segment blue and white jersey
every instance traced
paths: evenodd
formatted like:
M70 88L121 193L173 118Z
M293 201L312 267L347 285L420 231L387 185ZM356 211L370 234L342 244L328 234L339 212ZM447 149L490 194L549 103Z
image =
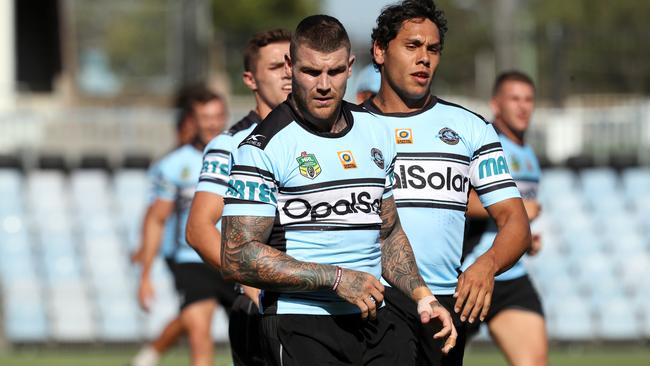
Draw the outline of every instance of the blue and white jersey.
M360 107L343 101L342 111L348 126L339 133L320 132L301 118L288 101L279 106L242 142L233 158L228 191L225 197L224 216L252 216L275 217L275 222L268 245L300 261L340 266L344 268L367 272L380 279L382 271L381 266L380 233L381 223L380 210L382 199L392 196L392 172L395 153L394 142L386 129L378 122L376 117ZM328 290L298 293L282 293L265 291L261 301L266 314L297 314L330 315L359 313L359 309Z
M423 109L410 113L383 113L369 100L364 104L368 110L378 115L382 124L390 128L397 147L394 193L401 223L413 249L420 272L432 292L437 295L449 295L454 293L460 269L466 219L465 215L470 187L478 192L482 204L486 207L503 200L520 196L510 175L503 151L494 128L481 117L459 106L433 97Z
M165 224L159 252L166 259L173 259L176 235L176 218L174 213L166 220ZM152 164L147 173L150 185L149 192L149 204L152 204L157 198L158 183L160 174L159 173L159 168L157 164Z
M501 141L511 174L523 199L527 199L536 200L541 173L541 169L536 156L532 148L528 145L519 145L502 134L498 134ZM486 229L475 248L467 255L463 264L463 270L470 266L476 259L490 248L497 234L497 228L496 224L493 220L489 220ZM521 258L514 266L496 277L496 281L502 281L515 279L525 275L527 272Z
M241 141L248 136L261 120L258 114L251 110L248 115L232 126L231 128L214 138L204 149L202 169L199 177L199 181L196 192L208 192L216 194L220 196L224 196L227 190L228 186L230 163L230 156L232 152L236 150Z
M191 203L194 195L196 183L198 179L201 168L202 152L191 145L187 144L182 146L168 154L154 165L154 181L153 198L168 201L174 201L174 235L173 248L170 253L170 258L177 263L202 263L203 261L193 248L185 241L185 231Z

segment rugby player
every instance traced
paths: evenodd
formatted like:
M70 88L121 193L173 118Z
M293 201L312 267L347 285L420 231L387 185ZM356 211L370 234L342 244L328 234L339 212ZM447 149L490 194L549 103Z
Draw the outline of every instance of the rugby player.
M548 344L543 311L540 298L529 278L521 259L513 267L497 276L495 280L492 303L485 319L492 337L512 365L547 365ZM506 157L509 169L522 196L528 217L531 222L538 217L541 207L537 199L537 193L541 172L540 166L532 148L525 141L525 134L529 127L535 103L535 87L531 78L525 74L518 71L509 71L498 75L493 88L493 94L490 105L494 115L493 125L497 131ZM471 252L465 257L462 268L466 268L491 247L497 232L497 224L490 219L487 226L476 247L464 249ZM476 193L471 191L468 215L471 219L486 219L488 215L481 205ZM527 254L535 254L539 251L541 244L539 236L535 235L532 246ZM480 323L470 327L469 333L478 332Z
M150 277L153 261L159 248L166 221L173 216L175 220L175 245L171 257L174 263L173 270L176 286L181 298L180 313L180 322L188 335L191 352L192 365L212 365L213 348L210 330L212 317L217 305L217 299L227 310L231 305L235 295L232 285L224 281L219 273L203 263L200 257L185 241L185 227L190 204L201 168L202 152L206 143L223 130L227 117L226 105L223 98L202 87L193 91L190 100L191 112L198 131L196 139L191 143L182 146L168 154L155 164L153 194L154 198L146 213L143 225L143 240L142 270L138 295L140 303L146 309L153 295L153 288Z
M386 298L389 309L411 326L412 336L418 340L420 361L424 365L462 365L466 335L463 321L473 322L487 316L495 275L513 265L530 245L530 230L521 198L509 173L503 152L494 128L481 117L462 107L438 98L431 93L432 81L441 56L447 24L444 14L431 0L406 0L383 9L372 32L372 57L381 74L381 86L377 95L364 103L365 108L379 116L380 122L391 129L397 145L394 192L395 200L404 230L412 244L419 270L430 289L444 307L452 313L459 336L456 347L445 357L440 351L441 346L432 340L432 328L420 326L416 309L399 291L387 287ZM470 186L479 193L480 201L497 224L498 232L493 245L464 272L460 273L463 239L466 220L465 214Z
M324 15L315 15L303 19L294 32L285 66L292 76L292 95L269 114L239 146L233 157L223 216L221 264L224 276L241 283L263 289L260 302L265 353L271 365L343 364L366 365L413 365L414 352L400 332L407 330L382 307L384 286L378 280L382 276L417 304L422 322L440 321L444 327L435 337L448 337L446 349L452 348L456 337L449 314L434 298L419 274L408 240L402 231L392 195L392 171L394 159L394 141L373 115L362 108L342 100L354 60L350 53L350 42L346 31L337 19Z
M153 366L157 365L161 355L167 351L184 334L180 314L166 325L158 337L149 344L141 348L131 361L131 366ZM191 111L191 107L188 103L193 91L193 87L186 87L179 90L175 103L175 107L177 111L176 128L177 143L176 148L193 142L196 138L196 126ZM175 220L173 215L166 220L164 232L161 242L160 250L170 271L173 276L173 253L175 245ZM151 241L141 241L140 245L130 258L134 264L142 264L145 245L151 245ZM148 298L138 298L143 309L148 310L150 306ZM153 172L157 171L157 167L151 166L149 173L153 185L155 178Z
M278 105L283 102L291 91L291 80L284 68L284 56L289 53L290 32L281 28L256 34L248 43L244 52L244 64L243 83L254 93L256 104L255 109L226 132L212 140L206 147L203 159L203 165L196 193L192 203L187 228L187 240L207 262L218 268L220 263L220 221L223 208L223 197L227 189L230 155L244 138ZM260 317L258 308L259 290L246 286L241 286L241 293L236 299L230 315L229 334L233 362L235 366L246 365L265 365L265 361L261 352L259 330Z

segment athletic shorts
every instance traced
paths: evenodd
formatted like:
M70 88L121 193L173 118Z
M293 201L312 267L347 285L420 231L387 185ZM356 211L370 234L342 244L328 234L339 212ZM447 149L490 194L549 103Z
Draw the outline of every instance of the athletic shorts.
M408 333L385 307L377 311L377 318L373 320L362 320L359 314L330 316L316 315L264 315L262 319L263 348L268 364L275 366L314 366L347 365L374 366L408 366L415 365L415 348L409 348L406 342Z
M229 313L235 298L236 294L234 283L225 281L219 272L211 267L203 263L176 263L174 266L174 272L177 289L181 298L181 310L193 303L203 300L213 298L219 302L225 309Z
M266 366L266 364L261 346L261 335L260 330L262 317L257 306L249 297L243 294L238 294L234 302L230 313L229 322L229 335L231 351L234 366Z
M495 281L492 297L492 303L485 321L488 323L500 312L507 309L516 309L534 312L544 317L544 314L539 295L530 280L527 274L523 276L515 279L504 281ZM468 330L470 336L475 335L479 330L481 322L476 322L469 325Z
M462 365L466 340L466 336L465 323L461 322L460 316L453 311L455 300L452 295L437 295L435 296L443 307L445 307L450 313L458 334L455 347L445 356L441 350L446 339L433 339L433 335L441 330L441 324L435 321L428 324L422 324L417 309L417 304L411 299L398 290L386 285L384 298L387 304L387 309L395 315L395 317L408 326L409 332L408 336L409 342L415 344L417 348L417 365Z

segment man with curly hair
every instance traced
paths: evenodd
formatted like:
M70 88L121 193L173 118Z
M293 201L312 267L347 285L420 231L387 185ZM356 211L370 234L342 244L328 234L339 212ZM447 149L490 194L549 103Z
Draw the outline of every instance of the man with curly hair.
M493 127L478 115L462 107L435 97L430 90L435 72L440 60L447 24L444 14L431 0L407 0L384 8L372 33L372 58L381 75L381 86L377 95L364 103L365 108L377 115L393 131L397 148L394 189L395 201L405 231L412 245L420 273L440 303L452 313L459 337L454 348L446 357L441 350L440 340L434 340L432 328L421 325L414 306L398 292L387 287L385 297L389 309L408 324L412 332L413 343L417 344L420 363L428 365L462 365L466 335L463 323L485 319L489 307L495 275L512 266L531 244L528 220L519 193L509 173L501 145ZM471 188L476 190L482 204L497 224L498 231L493 245L464 272L460 272L468 195Z

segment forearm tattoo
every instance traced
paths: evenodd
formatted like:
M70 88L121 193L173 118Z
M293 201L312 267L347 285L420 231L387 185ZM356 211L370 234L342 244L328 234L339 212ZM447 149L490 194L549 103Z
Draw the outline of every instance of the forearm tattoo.
M270 217L238 216L227 216L222 218L222 272L224 277L249 286L276 291L293 292L312 291L331 288L335 280L336 270L333 266L298 261L284 253L266 244L273 226L274 218Z
M426 284L419 273L417 265L413 251L407 237L402 228L400 223L393 197L382 201L381 211L382 225L381 231L382 259L382 274L384 279L410 297L417 287L426 286Z

